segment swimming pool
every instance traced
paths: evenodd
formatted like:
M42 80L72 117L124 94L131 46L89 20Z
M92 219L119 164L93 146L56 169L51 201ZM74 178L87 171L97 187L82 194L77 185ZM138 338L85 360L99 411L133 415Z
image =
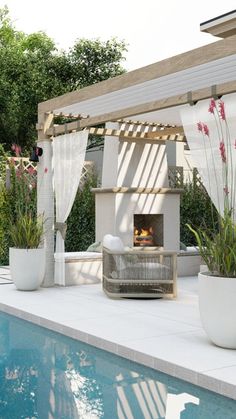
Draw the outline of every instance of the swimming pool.
M236 419L236 401L221 396L112 354L6 314L0 312L0 419L79 419L117 419L157 419L161 418L172 419Z

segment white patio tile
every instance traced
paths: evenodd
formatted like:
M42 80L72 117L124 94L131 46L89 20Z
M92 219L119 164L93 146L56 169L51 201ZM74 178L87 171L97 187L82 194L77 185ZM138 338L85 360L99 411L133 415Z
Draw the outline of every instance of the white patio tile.
M212 377L216 378L224 382L227 382L228 384L232 384L236 386L236 359L235 360L235 364L227 367L222 368L218 368L213 370L206 371L206 375L208 375L208 374ZM235 358L236 358L236 354L235 353Z
M233 350L226 350L215 346L209 342L203 330L199 328L193 331L158 337L153 337L144 339L130 340L130 339L126 342L132 350L143 352L152 356L172 363L175 365L199 372L209 371L211 369L219 368L219 366L224 367L236 364L236 352Z
M198 307L198 298L197 294L198 282L196 277L178 279L178 298L174 300L157 299L149 300L122 299L118 300L109 299L103 292L101 284L82 286L45 288L32 292L18 292L13 284L0 285L0 309L17 316L104 349L155 368L167 373L236 399L236 351L218 348L209 342L201 326Z
M195 330L191 325L187 325L183 323L143 313L137 311L136 313L120 314L120 312L115 315L110 314L110 316L103 318L86 319L80 326L81 330L86 330L88 333L97 335L101 333L104 338L113 342L120 343L135 339L143 339L149 337L180 333Z

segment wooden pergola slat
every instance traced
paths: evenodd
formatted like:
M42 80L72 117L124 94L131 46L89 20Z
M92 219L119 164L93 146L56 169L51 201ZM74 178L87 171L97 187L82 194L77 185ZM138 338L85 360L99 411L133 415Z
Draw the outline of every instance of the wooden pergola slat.
M178 141L183 141L185 140L183 128L181 127L175 127L163 129L156 129L152 127L153 131L148 132L133 130L114 129L90 127L89 130L89 134L100 136L114 136L119 137L124 139L133 140L143 139L148 140L155 140L163 142L167 140ZM46 135L52 137L64 134L70 132L74 132L80 130L80 121L77 121L66 124L55 126L50 128L46 130ZM38 131L40 128L38 125Z

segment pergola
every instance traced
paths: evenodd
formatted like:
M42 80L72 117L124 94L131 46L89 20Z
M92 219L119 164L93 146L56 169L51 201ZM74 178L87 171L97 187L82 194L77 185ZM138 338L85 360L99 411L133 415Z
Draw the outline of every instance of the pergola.
M52 180L52 147L51 142L52 138L61 134L88 128L90 133L100 135L127 138L131 141L142 141L143 138L162 142L167 140L184 141L184 133L179 114L180 107L187 104L192 105L199 101L212 97L220 97L236 91L236 36L235 31L230 31L230 36L222 40L218 40L214 43L198 48L122 75L52 99L38 104L38 145L45 150L38 166L38 183L40 190L38 194L38 212L45 214L46 224L47 268L44 286L53 286L54 252L54 206ZM72 122L61 125L54 124L54 118L59 115L71 118ZM96 127L102 124L117 121L120 128ZM47 178L43 175L47 166Z

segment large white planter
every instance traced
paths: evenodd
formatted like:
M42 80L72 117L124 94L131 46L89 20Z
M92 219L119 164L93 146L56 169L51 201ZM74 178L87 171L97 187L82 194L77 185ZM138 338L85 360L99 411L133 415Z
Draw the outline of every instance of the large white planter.
M35 290L40 287L44 277L45 271L45 248L31 249L24 249L10 248L9 257L11 278L15 285L18 290L26 291L30 291Z
M208 336L213 343L221 347L226 348L236 349L236 278L232 278L218 277L209 275L209 272L202 273L198 274L199 280L199 304L201 320L204 328Z

